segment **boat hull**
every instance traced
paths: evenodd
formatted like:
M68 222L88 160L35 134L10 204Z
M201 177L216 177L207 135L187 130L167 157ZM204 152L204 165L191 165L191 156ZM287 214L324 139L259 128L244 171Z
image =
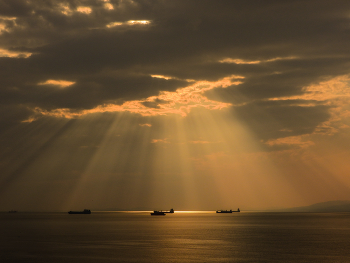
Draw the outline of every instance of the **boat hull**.
M240 209L239 209L235 211L231 210L217 210L216 213L229 213L240 212Z
M157 215L158 216L163 216L167 215L163 212L156 212L156 211L152 213L149 213L153 216Z
M69 211L68 214L91 214L91 210L84 209L86 210L82 211Z
M166 213L174 213L174 209L170 209L170 211L156 210L152 213L149 214L153 215L166 215Z

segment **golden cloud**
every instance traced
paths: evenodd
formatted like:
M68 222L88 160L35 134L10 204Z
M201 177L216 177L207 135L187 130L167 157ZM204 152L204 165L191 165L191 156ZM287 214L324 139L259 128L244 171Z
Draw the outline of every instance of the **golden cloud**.
M114 8L112 4L108 2L109 3L105 3L104 5L105 9L111 10L115 9Z
M304 94L295 96L272 98L268 100L273 101L282 101L287 100L294 101L294 106L309 107L313 107L317 105L324 105L331 106L329 110L330 118L316 127L313 134L332 135L336 134L342 129L347 129L350 127L345 123L349 123L350 117L350 79L349 75L343 75L318 83L303 88ZM294 144L298 144L302 147L310 146L311 144L307 142L301 141L301 137L288 137L284 138L265 142L269 145Z
M65 88L75 83L75 82L68 81L64 80L47 80L46 82L38 83L38 85L50 85L57 86L61 88Z
M167 138L163 139L154 139L150 142L153 143L171 143L167 141Z
M62 118L76 118L87 114L107 112L129 112L142 115L143 116L152 116L176 114L183 116L185 116L194 108L204 108L208 110L218 110L230 107L233 104L210 100L203 95L205 92L216 88L226 88L233 85L240 85L242 82L236 79L241 79L245 77L234 75L232 75L216 81L198 81L184 88L177 89L175 92L161 91L158 96L154 96L141 100L128 101L121 105L115 104L112 103L98 106L93 109L78 111L80 112L73 112L69 109L57 109L48 111L38 108L34 109L35 113L40 115L57 117ZM49 80L39 85L57 85L64 88L75 83L62 80ZM157 105L157 107L152 107L152 108L145 106L146 102Z
M77 8L77 12L83 13L86 14L90 14L92 11L93 10L89 7L88 7L81 6Z
M267 141L266 144L270 146L279 145L297 145L302 148L305 148L315 144L314 143L314 142L308 140L304 140L304 138L308 137L308 135L303 135L299 136L291 136L283 138L273 139Z
M0 57L4 57L19 58L27 58L31 56L32 54L33 53L25 52L20 52L12 51L4 49L0 49Z
M279 60L284 60L297 59L297 57L293 56L289 56L291 57L278 57L270 59L264 60L259 60L251 61L239 59L226 58L219 61L221 63L226 63L243 64L257 64L269 62L273 62Z
M130 26L137 25L147 25L151 23L151 21L147 20L128 20L130 21L122 22L112 22L106 25L107 28L112 28L118 26L126 25Z

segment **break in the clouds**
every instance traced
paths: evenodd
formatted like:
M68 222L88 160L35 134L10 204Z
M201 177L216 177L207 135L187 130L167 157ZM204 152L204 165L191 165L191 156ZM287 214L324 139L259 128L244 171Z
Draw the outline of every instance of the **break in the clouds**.
M317 145L320 136L337 137L349 129L350 19L350 2L346 0L270 1L249 0L245 1L216 1L200 0L196 1L90 0L39 1L11 0L0 0L0 131L8 137L1 142L11 153L17 138L14 129L24 130L28 127L36 127L28 138L33 138L36 130L46 123L81 123L97 116L110 120L110 116L127 116L137 123L136 127L147 134L149 144L169 147L175 142L182 146L185 141L193 147L206 145L220 157L220 152L231 152L223 146L224 137L236 136L220 126L222 121L228 126L243 130L261 145L260 151L277 151L294 148L301 149ZM167 123L172 118L180 118L197 137L188 134L188 138L177 129L169 130L166 136L161 137L159 122ZM214 123L222 137L209 136ZM205 112L210 120L204 121L199 112ZM208 129L206 134L200 129L196 130L195 124ZM83 144L82 149L98 149ZM106 128L105 133L112 134L111 128ZM175 138L175 133L184 140Z
M289 129L293 134L310 133L331 117L329 104L311 96L304 100L303 94L308 94L307 87L348 74L349 2L309 1L305 2L295 1L286 2L274 1L261 2L257 1L221 1L217 3L210 1L93 1L1 1L0 8L1 39L0 43L2 76L1 93L2 104L13 107L27 107L36 119L40 111L55 117L55 112L75 112L75 116L101 110L129 111L143 114L148 106L150 112L167 104L168 110L163 113L175 112L178 104L176 93L188 90L196 83L206 81L215 82L233 75L242 76L240 85L218 86L206 94L213 104L226 103L258 133L266 129L253 120L259 118L262 123L266 122L262 112L266 110L282 122L280 130ZM306 103L292 103L287 98L299 96ZM267 131L263 138L279 136L277 131ZM45 89L44 84L70 88L62 89ZM315 120L311 123L300 124L300 117ZM29 117L25 115L13 121L26 121ZM136 101L144 102L137 107L121 105L135 105ZM164 91L173 94L164 99ZM153 98L158 98L162 103L155 103ZM307 103L314 100L321 103ZM162 75L169 78L157 78Z

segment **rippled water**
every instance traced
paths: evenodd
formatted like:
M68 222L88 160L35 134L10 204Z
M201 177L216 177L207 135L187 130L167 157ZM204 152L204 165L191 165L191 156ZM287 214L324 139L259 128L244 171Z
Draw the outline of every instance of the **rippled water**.
M0 262L75 262L236 262L350 262L350 213L255 213L245 212L229 214L201 213L176 213L163 216L150 216L149 213L94 212L90 215L69 215L65 213L0 213Z

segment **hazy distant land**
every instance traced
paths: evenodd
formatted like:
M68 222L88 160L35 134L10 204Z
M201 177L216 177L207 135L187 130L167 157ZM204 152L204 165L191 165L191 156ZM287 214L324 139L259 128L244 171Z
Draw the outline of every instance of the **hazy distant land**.
M281 212L350 212L350 201L346 200L338 200L336 201L331 201L318 203L307 206L289 208L283 209L278 209L272 211Z

